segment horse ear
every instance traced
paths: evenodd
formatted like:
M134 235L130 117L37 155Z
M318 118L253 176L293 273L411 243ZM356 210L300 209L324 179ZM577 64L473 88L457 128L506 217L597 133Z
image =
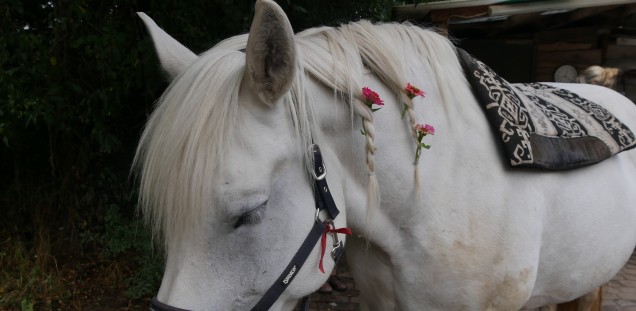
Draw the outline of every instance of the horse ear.
M292 27L287 17L283 11L275 2L267 0L259 0L256 2L255 15L250 30L246 48L246 77L252 90L267 104L271 105L288 91L294 78L296 67L296 49Z
M170 80L172 80L178 76L189 65L198 58L195 54L161 29L149 16L142 12L137 12L138 16L142 19L151 36L161 64L162 68L166 71L169 76Z

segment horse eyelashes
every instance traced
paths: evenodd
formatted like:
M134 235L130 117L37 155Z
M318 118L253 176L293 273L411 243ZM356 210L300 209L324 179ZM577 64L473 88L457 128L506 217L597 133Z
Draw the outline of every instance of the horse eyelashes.
M244 225L252 225L260 223L261 219L262 219L262 215L264 212L267 202L265 202L256 208L240 216L239 218L234 225L234 229L236 229Z

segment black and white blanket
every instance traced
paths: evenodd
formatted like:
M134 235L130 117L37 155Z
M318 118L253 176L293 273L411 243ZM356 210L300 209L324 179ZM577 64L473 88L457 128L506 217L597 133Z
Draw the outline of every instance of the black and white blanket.
M630 130L606 109L567 90L540 83L510 84L484 64L463 50L458 48L458 54L467 78L495 131L500 137L510 164L514 167L530 167L554 170L565 170L594 164L608 158L612 155L636 146L635 136Z

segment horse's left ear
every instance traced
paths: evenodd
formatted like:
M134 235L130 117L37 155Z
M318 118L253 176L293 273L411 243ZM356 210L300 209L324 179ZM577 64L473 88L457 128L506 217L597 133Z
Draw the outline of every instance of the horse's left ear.
M287 17L281 8L274 1L264 0L256 1L255 15L250 30L246 50L246 77L250 87L266 104L271 105L288 91L294 78L296 67L296 49L292 27Z
M143 21L151 35L156 50L163 69L165 70L171 80L175 79L183 71L193 62L197 59L197 56L191 51L165 32L148 16L142 12L137 12L138 15Z

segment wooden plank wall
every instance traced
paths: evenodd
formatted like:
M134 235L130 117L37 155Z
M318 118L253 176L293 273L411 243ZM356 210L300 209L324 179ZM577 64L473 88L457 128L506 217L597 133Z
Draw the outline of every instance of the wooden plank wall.
M535 64L534 81L554 81L554 73L559 66L566 65L572 65L580 72L592 65L598 65L602 64L602 51L599 47L598 42L597 28L575 28L571 29L557 30L536 33L534 37L535 45Z
M620 68L623 72L623 82L618 87L618 91L623 93L636 103L636 34L611 34L609 29L603 30L596 28L573 28L571 29L555 30L538 33L534 36L535 47L534 72L533 81L554 81L554 73L558 67L566 64L574 66L579 73L591 66L596 65Z
M618 86L620 91L624 92L625 95L633 101L636 102L636 33L634 34L609 35L606 41L606 51L602 66L620 68L623 72L623 83Z

